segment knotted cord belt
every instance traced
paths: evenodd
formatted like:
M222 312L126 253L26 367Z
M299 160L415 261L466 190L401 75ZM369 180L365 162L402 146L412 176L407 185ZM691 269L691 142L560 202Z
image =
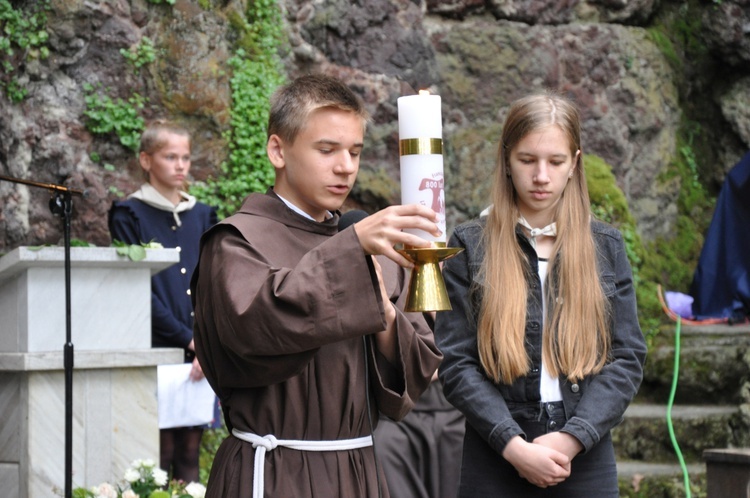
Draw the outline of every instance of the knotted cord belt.
M260 436L256 434L232 429L232 434L239 439L251 443L256 450L254 462L253 498L263 498L264 488L264 465L266 452L274 449L279 446L302 451L335 451L356 449L374 445L372 436L366 436L358 438L338 440L322 441L290 440L281 440L272 435Z

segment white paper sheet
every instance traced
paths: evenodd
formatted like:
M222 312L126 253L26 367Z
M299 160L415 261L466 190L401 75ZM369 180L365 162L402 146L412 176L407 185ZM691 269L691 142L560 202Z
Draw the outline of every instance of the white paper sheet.
M196 382L190 380L189 375L192 367L191 363L170 365L161 365L157 366L158 388L158 421L160 429L179 427L201 426L210 423L214 417L215 395L206 378Z

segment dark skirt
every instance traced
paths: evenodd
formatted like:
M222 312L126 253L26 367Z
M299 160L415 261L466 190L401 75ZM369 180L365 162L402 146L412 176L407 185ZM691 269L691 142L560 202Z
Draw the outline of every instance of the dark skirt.
M490 447L487 442L467 423L464 442L463 455L459 494L461 498L475 498L479 496L533 498L578 498L589 498L593 496L600 498L619 498L615 455L610 432L603 436L599 443L587 453L577 455L573 460L571 466L571 475L560 484L546 488L540 488L521 478L514 467ZM566 421L562 402L548 404L530 403L514 405L509 404L514 418L525 432L528 441L547 433L556 431L563 427Z

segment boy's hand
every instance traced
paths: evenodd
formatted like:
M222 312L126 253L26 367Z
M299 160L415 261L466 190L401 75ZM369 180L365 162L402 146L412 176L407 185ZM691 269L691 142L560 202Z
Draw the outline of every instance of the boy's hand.
M375 255L384 255L401 266L409 268L413 267L413 263L396 251L393 247L397 244L416 247L430 247L430 242L416 235L401 231L407 229L420 229L437 237L442 234L436 223L437 215L432 209L416 204L391 206L367 217L354 225L355 231L366 254Z
M381 298L383 303L386 323L386 328L375 336L375 340L378 345L378 348L381 352L390 362L395 363L397 356L397 336L395 327L396 317L396 309L391 301L385 285L381 266L376 258L372 258L373 265L378 279Z
M189 379L194 382L202 380L205 376L201 366L196 356L192 363L192 367L189 375Z

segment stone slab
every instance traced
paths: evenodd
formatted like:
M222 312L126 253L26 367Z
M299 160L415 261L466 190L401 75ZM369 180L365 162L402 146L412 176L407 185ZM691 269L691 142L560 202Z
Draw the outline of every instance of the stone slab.
M74 350L74 370L113 368L130 368L182 363L184 359L184 350L176 348L155 348L119 351L78 351ZM0 371L13 372L59 370L64 369L63 352L19 353L0 353Z
M70 339L76 350L125 350L150 348L151 344L151 276L179 261L179 251L172 249L147 250L145 259L135 262L126 257L118 255L115 248L71 248L70 301L71 322ZM66 303L64 247L49 247L36 250L26 247L18 247L0 259L0 332L0 352L44 352L62 350L68 335Z
M71 268L131 268L135 266L147 268L153 275L179 261L179 252L175 249L168 248L160 249L146 249L146 256L143 260L135 262L126 257L117 254L117 249L113 247L71 247L70 252ZM65 258L64 247L33 247L23 246L15 249L0 258L0 281L14 276L28 268L64 268Z

